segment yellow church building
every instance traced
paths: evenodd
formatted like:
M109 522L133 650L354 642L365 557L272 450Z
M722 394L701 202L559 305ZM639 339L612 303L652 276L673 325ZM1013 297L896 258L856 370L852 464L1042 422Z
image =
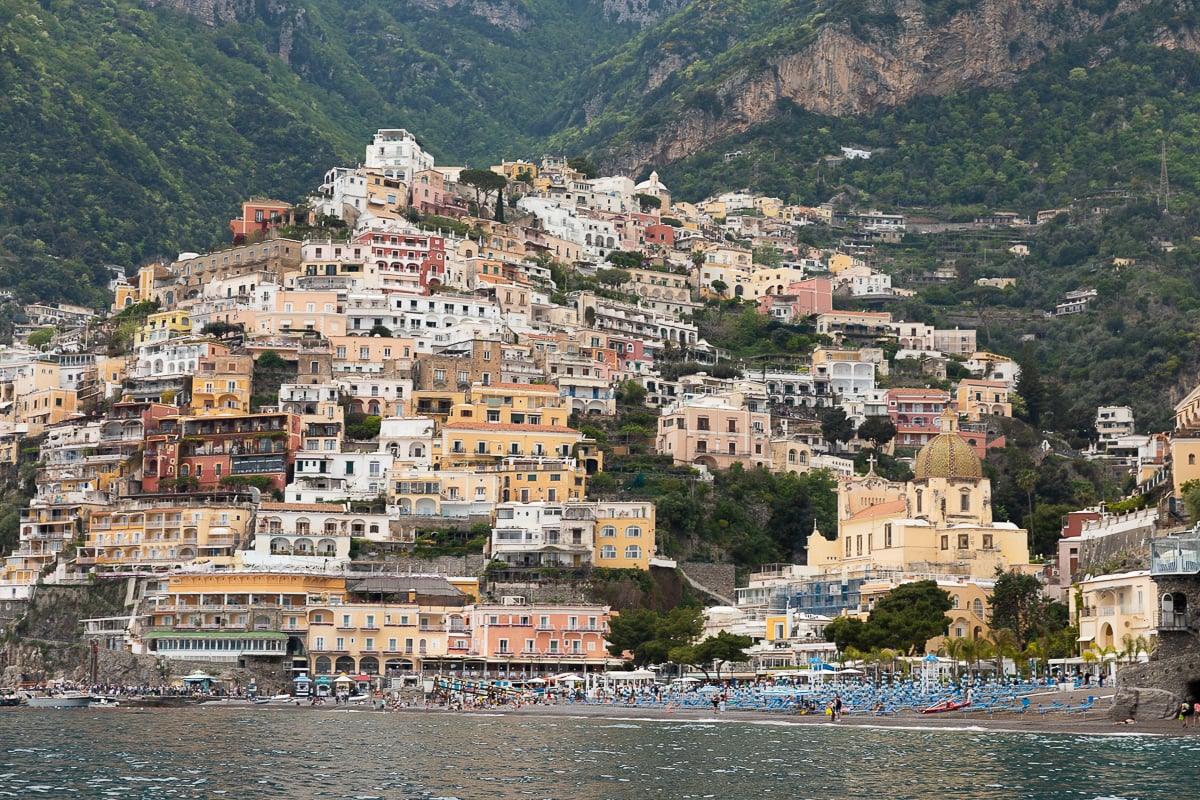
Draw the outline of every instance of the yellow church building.
M838 488L838 538L829 540L815 532L808 541L808 564L824 575L858 576L893 586L908 580L930 579L957 584L979 582L981 590L989 588L998 570L1031 572L1027 532L1012 523L993 521L990 481L982 475L982 464L969 444L955 432L955 415L946 412L940 419L941 431L917 453L912 481L894 482L876 475L872 466L866 475L843 479ZM960 608L952 611L951 635L986 636L983 612L965 617ZM962 587L957 593L968 600L971 608L984 594Z

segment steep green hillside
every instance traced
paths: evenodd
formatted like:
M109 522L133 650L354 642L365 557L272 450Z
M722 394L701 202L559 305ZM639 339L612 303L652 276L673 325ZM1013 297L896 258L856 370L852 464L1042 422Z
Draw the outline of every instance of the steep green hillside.
M402 126L414 131L443 164L537 155L552 119L567 102L566 82L598 57L599 51L632 35L634 22L616 23L600 4L537 0L472 7L478 14L453 5L301 0L248 4L245 18L212 22L187 14L212 5L178 0L170 7L146 9L131 0L0 0L0 235L43 244L50 255L126 265L222 241L239 201L257 193L297 200L331 165L357 162L374 128Z

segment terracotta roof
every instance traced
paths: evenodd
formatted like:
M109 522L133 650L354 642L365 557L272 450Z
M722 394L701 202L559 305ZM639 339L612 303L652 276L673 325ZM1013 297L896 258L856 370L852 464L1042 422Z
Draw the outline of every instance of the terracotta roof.
M902 499L872 505L860 510L851 516L850 519L859 519L877 516L893 516L898 512L903 512L906 508L906 501Z

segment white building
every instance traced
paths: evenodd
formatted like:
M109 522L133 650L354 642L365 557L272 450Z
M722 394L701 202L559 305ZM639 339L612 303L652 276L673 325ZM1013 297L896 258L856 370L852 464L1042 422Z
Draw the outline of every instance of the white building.
M434 159L432 155L424 152L414 135L403 129L378 129L374 136L372 143L366 147L364 165L368 168L378 168L384 171L385 176L410 183L416 173L434 168Z

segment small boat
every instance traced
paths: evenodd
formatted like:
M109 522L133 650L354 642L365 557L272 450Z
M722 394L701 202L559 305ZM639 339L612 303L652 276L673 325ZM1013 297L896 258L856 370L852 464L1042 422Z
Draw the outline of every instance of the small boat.
M19 706L22 701L22 696L14 688L6 687L0 689L0 707L8 707Z
M120 703L118 699L114 697L108 696L93 695L91 698L90 708L112 708L119 707Z
M77 691L59 691L54 693L42 694L26 694L26 702L30 708L76 708L90 705L92 698L87 694Z
M947 699L940 701L929 707L921 710L921 713L928 714L959 710L970 706L970 702L966 701L952 701Z

